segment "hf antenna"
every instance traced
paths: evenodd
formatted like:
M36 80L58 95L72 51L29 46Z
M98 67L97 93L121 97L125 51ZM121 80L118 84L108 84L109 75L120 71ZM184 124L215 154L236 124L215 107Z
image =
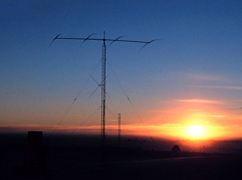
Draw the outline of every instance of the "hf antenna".
M105 34L105 32L104 31L103 38L91 38L92 34L85 38L80 38L64 37L60 37L61 34L59 34L52 40L51 44L56 40L72 40L83 41L81 45L86 41L103 41L102 48L102 57L101 82L99 85L101 88L101 134L102 146L105 147L106 142L105 127L105 123L106 117L105 119L106 109L106 48L106 41L110 41L111 42L109 45L109 47L112 43L116 42L120 42L135 43L143 44L143 45L140 50L144 48L147 45L155 41L160 39L154 39L150 41L129 40L123 40L119 38L123 37L121 36L115 39L106 39Z
M121 139L121 113L118 113L118 147L120 147Z

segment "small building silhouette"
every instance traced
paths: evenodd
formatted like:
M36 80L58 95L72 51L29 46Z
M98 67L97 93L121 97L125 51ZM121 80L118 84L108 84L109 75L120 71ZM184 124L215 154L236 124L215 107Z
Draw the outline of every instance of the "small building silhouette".
M173 154L176 158L178 155L178 154L181 150L179 146L178 145L174 145L172 149Z
M24 170L24 174L27 176L43 176L46 172L46 152L45 148L42 143L42 139L43 133L40 131L29 131L28 134L28 144L25 148L24 153L24 166L23 164Z

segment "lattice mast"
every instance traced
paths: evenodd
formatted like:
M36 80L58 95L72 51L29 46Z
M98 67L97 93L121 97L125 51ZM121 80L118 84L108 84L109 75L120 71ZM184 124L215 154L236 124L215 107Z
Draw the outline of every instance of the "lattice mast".
M121 113L118 113L118 144L120 147L121 141Z
M104 34L102 49L102 61L101 78L101 85L100 83L101 91L101 133L102 145L105 146L105 131L106 109L106 46L105 31Z
M74 40L83 41L81 45L86 41L103 41L102 50L102 61L101 78L101 82L99 85L101 88L101 133L102 145L105 146L105 140L106 136L105 135L105 126L106 116L105 118L106 112L106 43L107 41L111 42L110 45L115 42L120 42L137 43L144 44L140 50L147 45L156 40L158 40L159 39L155 39L150 41L145 41L129 40L125 40L119 39L123 36L121 36L115 39L106 39L105 36L105 31L104 33L104 37L102 38L91 38L92 34L85 38L80 38L64 37L60 37L60 34L55 37L52 41L51 44L56 40Z

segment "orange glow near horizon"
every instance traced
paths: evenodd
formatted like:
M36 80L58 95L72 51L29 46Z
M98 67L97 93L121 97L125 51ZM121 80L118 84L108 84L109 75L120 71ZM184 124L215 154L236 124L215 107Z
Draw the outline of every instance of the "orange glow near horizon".
M225 140L237 138L241 139L241 130L242 130L240 126L227 127L215 125L208 126L198 125L196 126L202 127L202 132L194 135L190 134L194 132L189 132L189 129L195 125L170 124L150 125L136 125L121 125L121 135L134 136L145 136L150 137L165 138L175 140ZM15 125L9 126L0 126L1 132L17 132L38 131L42 131L46 133L50 133L55 132L55 133L74 134L100 134L100 126L51 126L29 125L20 125L22 126ZM106 131L107 135L117 135L117 125L106 125ZM195 127L192 131L196 131Z
M121 135L136 136L142 136L164 138L176 140L214 140L241 139L242 123L240 125L240 115L234 115L228 112L219 110L212 106L209 106L208 103L216 103L203 100L190 101L180 100L179 102L179 106L175 106L166 110L163 110L161 114L158 113L153 116L142 116L147 120L142 123L138 122L134 120L124 116L121 127ZM46 125L27 124L0 126L2 132L14 132L24 132L32 130L39 130L48 133L52 132L68 134L72 133L77 134L100 134L100 125L93 123L93 125L84 124L83 126L78 126L73 123L73 125L65 124L57 126L45 124ZM107 120L106 130L107 135L117 135L117 128L118 128L116 120ZM238 124L231 124L231 119ZM134 124L124 124L132 122Z

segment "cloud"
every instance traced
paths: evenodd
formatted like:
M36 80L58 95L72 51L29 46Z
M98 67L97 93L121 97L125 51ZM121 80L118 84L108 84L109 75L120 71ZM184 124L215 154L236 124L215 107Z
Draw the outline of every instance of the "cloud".
M196 103L211 104L224 104L222 102L218 101L209 100L203 99L187 99L183 100L175 100L179 102L192 103Z
M226 115L222 115L216 114L218 115L208 115L211 117L217 118L221 118L228 117Z
M242 87L240 86L193 86L191 87L205 88L221 89L225 89L236 90L242 90Z
M180 124L172 123L167 123L159 125L160 128L171 128L171 127L175 128L179 128L182 126Z
M197 74L187 74L187 77L191 79L197 80L210 81L223 81L224 79L224 78L216 76L207 75Z

